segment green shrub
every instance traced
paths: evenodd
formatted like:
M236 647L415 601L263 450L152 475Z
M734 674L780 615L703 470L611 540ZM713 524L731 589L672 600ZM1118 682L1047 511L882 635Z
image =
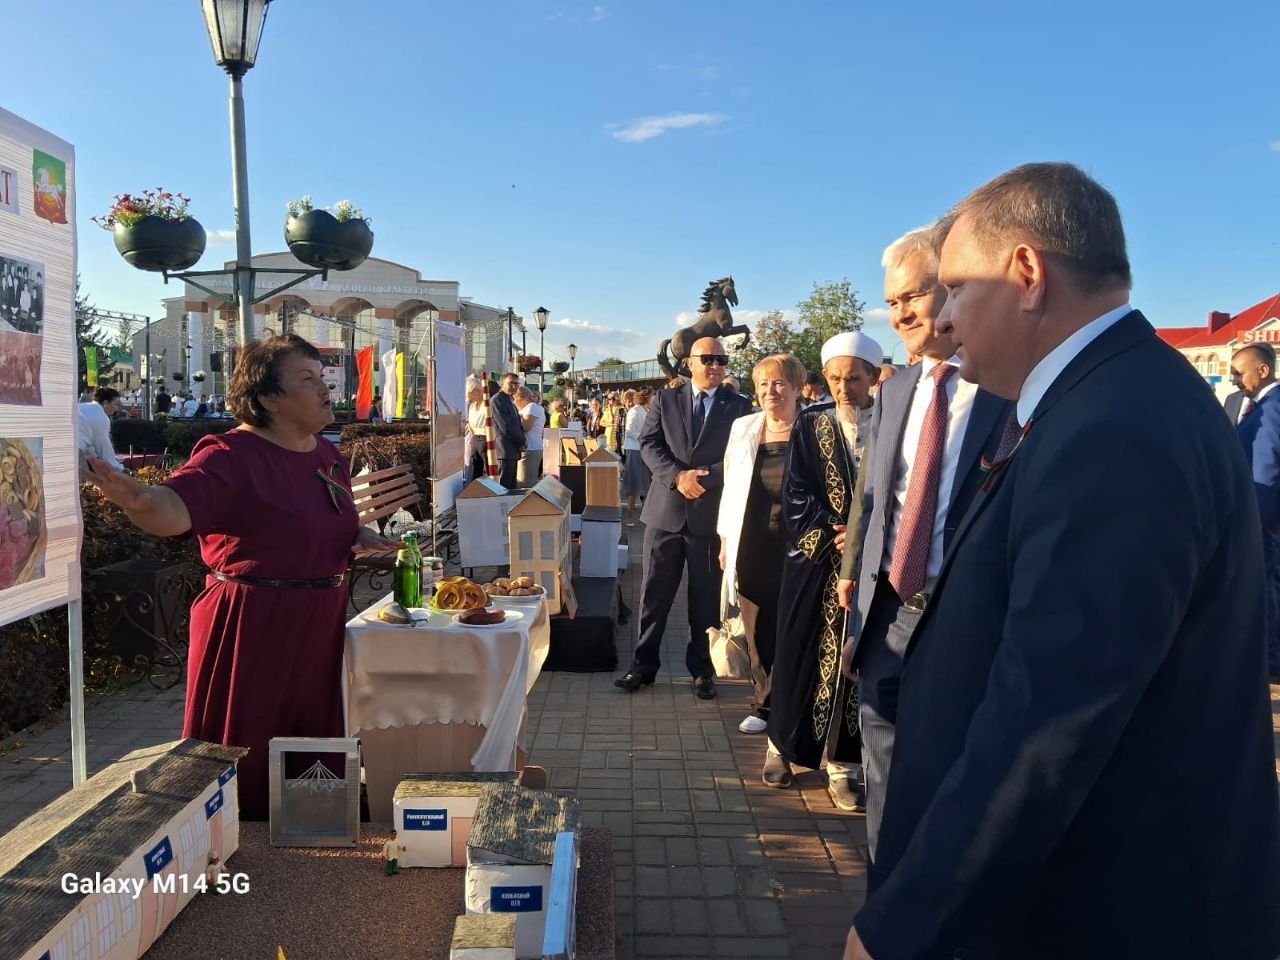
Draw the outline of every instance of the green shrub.
M430 430L429 423L425 421L399 422L376 424L364 422L350 423L341 428L341 443L346 443L353 440L366 437L384 437L409 435L429 438Z
M192 562L186 575L191 599L201 579L197 544L194 537L160 538L143 533L130 522L122 510L103 498L94 486L86 485L81 488L84 535L81 563L86 573L83 584L85 599L83 615L86 689L93 691L108 690L140 679L146 674L112 653L110 632L115 622L115 616L94 608L91 571L113 563L141 557ZM66 607L62 607L0 627L0 738L31 724L63 706L68 689L68 652ZM182 607L175 634L179 647L185 646L189 621L189 599ZM159 482L166 475L152 467L139 472L139 480L150 483Z

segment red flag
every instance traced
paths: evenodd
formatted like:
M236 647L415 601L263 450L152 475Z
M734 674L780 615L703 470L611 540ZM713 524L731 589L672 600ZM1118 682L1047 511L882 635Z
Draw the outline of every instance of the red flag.
M370 346L358 352L356 359L359 380L355 404L355 412L357 420L363 421L369 419L373 403L373 374L374 348Z

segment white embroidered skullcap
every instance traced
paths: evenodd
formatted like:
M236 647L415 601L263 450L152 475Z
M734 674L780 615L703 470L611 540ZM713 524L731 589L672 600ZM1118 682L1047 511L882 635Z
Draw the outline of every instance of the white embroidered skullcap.
M854 331L848 331L837 334L826 341L821 348L821 362L825 366L828 361L836 357L855 357L878 367L884 362L884 353L879 343L867 335Z

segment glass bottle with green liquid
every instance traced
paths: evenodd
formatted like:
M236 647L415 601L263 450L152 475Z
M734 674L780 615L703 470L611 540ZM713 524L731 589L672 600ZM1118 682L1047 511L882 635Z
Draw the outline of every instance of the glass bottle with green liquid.
M395 602L407 609L421 607L422 603L421 588L421 563L412 551L407 547L398 551L393 576L393 595Z

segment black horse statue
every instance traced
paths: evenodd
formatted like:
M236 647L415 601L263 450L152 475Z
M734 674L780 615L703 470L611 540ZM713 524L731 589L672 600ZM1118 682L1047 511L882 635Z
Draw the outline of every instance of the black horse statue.
M657 352L658 362L668 377L688 376L687 358L694 342L705 337L723 337L740 334L749 339L749 328L745 325L734 325L729 305L738 305L738 300L732 276L711 281L702 295L702 302L698 310L698 319L691 326L681 329L671 338L662 341ZM742 346L746 345L748 339L744 339Z

